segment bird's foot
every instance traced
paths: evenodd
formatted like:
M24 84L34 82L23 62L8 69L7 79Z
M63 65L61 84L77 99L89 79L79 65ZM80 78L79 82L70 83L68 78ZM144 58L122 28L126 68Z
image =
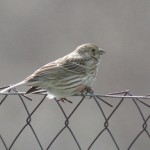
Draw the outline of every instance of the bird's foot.
M59 101L66 103L68 102L72 104L72 101L69 100L65 98L61 98L56 101L60 102Z
M87 87L85 90L86 94L89 93L90 94L94 94L94 92L91 87Z
M87 93L91 94L94 94L94 92L91 87L85 87L87 88L83 88L85 89L81 91L81 94L89 94Z
M84 97L84 94L94 94L94 92L91 87L86 87L85 89L81 91L81 93ZM93 97L91 96L89 96L89 99Z

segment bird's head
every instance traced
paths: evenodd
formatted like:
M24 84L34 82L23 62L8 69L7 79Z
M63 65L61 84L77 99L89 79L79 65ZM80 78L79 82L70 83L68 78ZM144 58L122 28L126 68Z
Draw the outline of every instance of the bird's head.
M76 50L81 56L83 56L88 57L86 56L90 57L95 58L93 59L99 60L101 56L102 55L106 52L104 51L100 48L94 44L90 43L86 43L88 44L84 44L77 47Z

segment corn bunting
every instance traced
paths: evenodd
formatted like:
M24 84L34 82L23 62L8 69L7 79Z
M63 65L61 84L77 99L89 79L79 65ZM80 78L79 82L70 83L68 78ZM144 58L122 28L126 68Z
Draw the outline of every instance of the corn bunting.
M96 75L98 71L98 67L100 63L101 56L105 53L102 49L95 45L91 43L87 43L77 47L74 51L65 56L47 64L37 70L32 74L28 77L22 81L5 89L1 91L0 92L3 93L19 85L24 85L31 86L31 88L25 93L33 93L40 90L40 89L44 89L47 93L50 98L54 98L55 97L60 99L64 99L69 96L72 96L76 94L79 94L87 89L91 88L91 86L94 82L96 78Z

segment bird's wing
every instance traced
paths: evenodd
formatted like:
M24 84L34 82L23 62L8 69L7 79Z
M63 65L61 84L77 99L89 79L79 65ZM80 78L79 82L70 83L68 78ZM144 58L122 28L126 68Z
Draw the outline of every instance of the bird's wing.
M57 71L58 73L60 69L58 68L57 63L53 62L52 62L48 64L47 64L44 66L35 71L34 73L25 79L25 80L27 83L39 81L43 81L49 78L50 79L51 79L55 78L54 73L55 75Z
M82 58L68 58L64 61L61 61L59 64L60 68L61 67L68 72L73 72L71 73L77 74L86 73L87 69L85 63L86 65L86 60Z
M52 62L48 64L47 64L36 71L30 76L25 79L28 83L34 81L41 81L49 79L50 80L56 80L62 77L72 75L82 74L86 74L86 72L87 68L84 66L86 61L81 58L70 58L64 57L62 58L61 58L56 61Z

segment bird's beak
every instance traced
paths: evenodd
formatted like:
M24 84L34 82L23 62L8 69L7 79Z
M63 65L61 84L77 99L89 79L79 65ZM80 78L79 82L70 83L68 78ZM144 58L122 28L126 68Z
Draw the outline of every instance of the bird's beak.
M100 51L100 55L102 55L106 53L104 50L100 49L99 53Z

